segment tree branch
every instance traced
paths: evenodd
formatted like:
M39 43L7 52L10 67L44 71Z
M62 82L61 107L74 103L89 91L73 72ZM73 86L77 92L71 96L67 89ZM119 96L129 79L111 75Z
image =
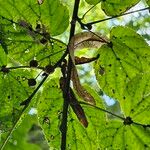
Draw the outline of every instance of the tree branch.
M70 98L68 94L70 89L70 82L71 76L72 62L71 58L69 55L68 64L67 71L66 86L64 93L63 92L64 98L63 110L62 117L62 122L60 128L62 134L61 141L61 150L65 150L66 148L66 142L67 126L67 116L69 103L70 99L69 101ZM75 0L73 14L71 22L70 34L69 41L71 40L71 39L74 35L75 31L75 27L77 19L78 12L80 0ZM69 53L69 50L68 47L66 52Z

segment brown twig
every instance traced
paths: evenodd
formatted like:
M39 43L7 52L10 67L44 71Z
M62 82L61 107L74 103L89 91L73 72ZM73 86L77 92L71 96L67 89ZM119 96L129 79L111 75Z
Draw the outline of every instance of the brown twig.
M61 127L60 127L62 135L61 140L61 150L65 150L66 148L66 142L67 126L67 116L69 101L70 98L68 94L70 89L70 85L71 73L72 65L72 61L70 57L70 55L68 61L67 74L66 83L66 87L64 95L64 102L63 107L62 120ZM70 41L72 37L73 37L75 32L75 28L78 12L80 0L75 0L73 14L71 23L70 34L69 41ZM67 51L69 54L69 51L67 47Z

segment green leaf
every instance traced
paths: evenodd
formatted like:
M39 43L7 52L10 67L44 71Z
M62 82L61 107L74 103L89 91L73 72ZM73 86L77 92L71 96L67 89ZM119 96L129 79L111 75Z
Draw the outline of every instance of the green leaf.
M27 115L22 122L22 124L16 129L18 130L15 130L11 136L11 137L5 148L5 149L10 150L18 150L22 149L35 150L35 149L40 150L40 147L39 146L32 143L29 143L28 134L28 133L33 125L37 124L37 117L38 116L34 115L33 116ZM3 142L3 138L4 136L2 133L2 141L0 142Z
M3 49L0 47L0 66L3 66L7 65L7 56Z
M150 7L150 0L147 0L147 3Z
M52 64L56 63L58 59L62 56L63 53L66 48L66 45L62 42L56 39L52 39L50 38L49 40L42 36L38 33L33 32L32 34L29 34L29 31L17 25L15 29L13 28L13 24L11 24L7 21L6 25L2 25L3 27L2 35L3 33L5 36L6 37L1 39L3 44L1 48L3 53L6 51L4 47L4 43L6 45L8 56L11 60L14 59L20 63L27 65L28 65L31 60L36 59L39 63L39 65L44 66L51 63ZM45 43L40 43L42 42L47 42ZM1 62L3 60L2 58Z
M37 108L38 112L38 117L40 124L43 129L44 133L49 144L51 149L53 148L58 149L60 148L60 141L61 137L59 129L61 121L61 115L62 111L63 99L62 95L61 90L59 87L59 80L58 78L56 79L50 79L49 82L46 83L43 89L43 93L42 94Z
M101 1L102 0L86 0L87 3L91 5L95 5Z
M0 38L2 49L3 49L2 54L5 52L11 60L13 59L27 66L31 60L36 59L39 63L39 65L44 66L50 64L55 64L62 55L65 49L66 49L66 45L61 41L51 37L55 33L57 35L65 31L68 25L68 11L66 7L62 5L59 1L51 2L47 0L41 5L38 4L37 1L31 1L21 2L17 0L12 1L1 2L0 11L0 26L1 26L0 30L1 34ZM5 8L9 8L10 11L5 12ZM14 12L11 15L10 12ZM4 64L5 62L1 62ZM60 20L59 22L58 17Z
M150 94L149 96L150 90L150 83L149 78L150 80L150 74L148 73L144 73L146 74L140 74L138 75L129 82L128 82L127 86L125 90L124 97L125 98L121 100L121 106L125 115L125 116L129 116L134 119L134 121L139 123L142 124L150 124L150 119L148 115L150 110Z
M71 108L69 110L68 124L67 141L67 149L71 149L78 150L78 149L83 150L92 149L96 149L100 148L100 130L104 129L105 125L105 117L106 117L104 112L96 108L85 103L81 103L81 105L83 108L87 117L88 123L88 127L86 128L84 128L82 124L78 121L77 116L76 116ZM101 99L96 92L89 87L90 86L85 86L86 90L88 90L95 99L97 106L104 109L104 107Z
M56 35L60 34L64 32L68 26L69 22L69 13L67 7L60 3L60 1L58 0L52 1L54 0L44 0L43 4L39 5L37 0L34 1L30 0L23 1L17 0L8 0L4 2L5 1L0 0L1 5L0 8L0 16L4 16L1 18L4 19L3 17L7 18L11 21L12 20L16 22L17 22L20 20L25 20L25 21L30 23L34 27L36 27L37 22L39 21L48 28L47 30L49 31L51 35Z
M141 0L131 0L133 1L129 0L122 0L124 1L120 0L103 0L101 5L102 9L105 13L106 15L111 16L119 15L123 13L128 10L139 2Z
M132 150L136 148L137 150L146 149L148 150L150 147L150 130L149 132L148 128L145 128L138 125L124 125L122 122L115 120L111 121L110 121L106 124L106 128L105 128L99 133L100 135L100 145L101 149L128 149Z
M27 79L32 77L32 76L29 71L25 70L10 70L10 72L6 73L4 73L0 72L0 93L1 97L0 104L0 130L3 132L5 132L9 130L14 126L16 122L21 116L20 116L22 112L23 107L21 106L20 105L21 102L27 99L29 95L33 90L34 88L29 87L28 85L28 81Z
M45 86L44 90L45 92L42 96L40 101L38 105L38 115L41 126L43 129L46 137L51 148L59 149L60 147L60 132L59 130L61 122L62 105L63 101L62 95L57 82L53 80L50 80ZM78 149L80 146L80 149L85 149L89 146L91 148L97 148L99 145L98 140L99 136L98 131L99 133L99 129L102 129L105 122L105 114L99 110L94 108L94 106L91 106L83 104L83 108L87 117L89 124L88 128L84 128L82 124L79 121L71 108L69 107L68 125L67 138L67 144L68 148L74 149ZM103 108L102 102L99 96L92 90L88 87L87 91L91 92L92 96L95 96L95 99L97 103L97 106L99 106Z
M131 29L126 27L123 27L119 26L121 27L116 27L112 29L111 33L110 38L111 43L109 45L105 45L100 48L98 53L100 54L100 58L96 61L95 66L95 74L100 86L105 93L110 96L120 101L123 97L124 91L127 84L130 81L138 74L146 72L149 72L150 56L150 48L148 45L141 36L136 33Z
M5 66L7 63L7 55L6 55L8 52L7 46L5 42L5 34L4 34L2 26L0 26L0 66Z

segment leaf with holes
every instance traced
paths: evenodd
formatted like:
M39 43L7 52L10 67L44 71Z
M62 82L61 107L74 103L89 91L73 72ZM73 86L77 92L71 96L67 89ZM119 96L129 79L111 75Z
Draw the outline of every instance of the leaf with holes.
M123 99L121 99L120 103L123 111L125 115L125 116L129 116L135 120L133 121L135 121L141 124L150 124L150 118L148 114L149 114L150 108L150 83L149 78L150 80L150 74L148 73L143 73L138 75L129 82L128 83L125 90Z
M121 27L116 27L111 30L110 39L111 43L109 45L105 45L100 48L98 54L99 52L100 56L98 60L96 61L95 66L95 73L100 86L105 93L110 96L120 101L123 97L124 91L127 84L132 79L138 74L146 72L149 72L150 56L150 48L148 45L141 36L136 33L131 29L126 27L123 27L119 26Z
M124 1L120 0L103 0L101 5L102 9L106 14L106 15L111 16L119 15L123 13L128 10L139 2L141 1L139 0L131 0L133 1L129 0L122 0Z
M31 78L32 76L30 72L26 70L10 70L10 71L6 73L0 72L0 93L1 97L0 100L0 129L2 133L7 131L11 129L19 118L22 112L23 107L20 106L20 103L26 99L27 99L29 95L35 89L28 86L28 78Z
M54 148L59 149L60 147L60 142L59 140L61 135L60 134L60 127L62 116L62 110L63 100L61 92L59 88L58 87L58 83L56 83L56 78L54 82L54 80L50 80L45 86L44 90L45 92L42 96L38 105L38 115L41 127L42 127L46 136L48 142L50 146L50 148ZM68 148L78 150L79 148L82 150L88 148L86 147L95 148L99 147L99 143L97 143L99 138L99 130L103 128L103 124L105 124L105 114L99 110L94 108L94 106L89 106L86 102L85 104L81 104L84 110L88 120L89 124L87 128L83 127L83 126L78 119L76 115L73 111L71 107L69 107L68 129L67 136L67 144ZM88 87L87 90L94 96L98 106L102 108L103 108L103 105L99 96L92 90Z
M23 20L25 26L26 21L29 25L30 23L34 29L37 25L38 21L44 25L47 29L51 35L56 35L60 34L64 32L68 26L69 22L69 13L67 7L65 6L58 0L52 1L54 0L44 0L43 4L41 5L39 5L37 0L33 1L29 0L24 1L16 0L11 1L11 0L4 1L0 0L1 5L0 8L0 16L2 20L6 20L9 21L9 25L14 26L14 34L15 32L15 26L12 24L10 24L14 22L13 21L18 23L19 22L22 20Z
M44 92L42 94L37 108L38 112L38 116L40 124L45 134L47 140L51 148L54 148L59 149L60 147L60 139L61 137L59 129L60 128L62 111L63 99L62 95L61 90L59 87L59 79L50 79L45 85L43 89Z

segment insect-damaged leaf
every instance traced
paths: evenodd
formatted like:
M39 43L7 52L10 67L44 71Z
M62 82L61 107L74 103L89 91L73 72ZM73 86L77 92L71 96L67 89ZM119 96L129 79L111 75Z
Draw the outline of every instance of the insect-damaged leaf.
M0 101L0 130L3 132L9 131L14 125L19 118L21 114L23 107L20 106L20 103L26 99L27 99L29 95L34 89L29 87L28 84L28 78L31 78L32 76L29 71L25 70L10 70L10 71L6 73L0 72L0 96L1 94Z
M141 36L136 33L131 29L126 27L123 27L119 26L121 27L116 27L112 29L110 36L111 36L111 44L102 46L99 50L100 58L96 61L95 66L95 70L96 76L100 86L105 93L110 96L117 99L117 100L121 100L123 98L123 94L127 83L138 74L140 73L149 72L150 56L150 48L148 45ZM102 73L102 69L103 71L105 73Z
M37 108L38 112L38 116L39 122L43 130L47 140L50 146L50 148L54 148L59 149L60 147L60 139L61 137L59 129L60 127L62 116L62 111L63 99L61 90L59 87L59 80L57 77L56 79L52 79L48 81L45 85L43 89L43 93L42 94Z
M129 82L128 83L124 92L124 96L123 99L120 100L121 108L122 108L125 115L125 116L129 116L133 118L134 120L135 121L141 124L150 124L150 118L148 114L149 114L150 108L150 94L149 96L150 90L150 80L149 82L150 77L149 73L143 73L138 75Z
M103 0L101 6L102 8L106 14L106 15L111 16L113 16L121 14L129 9L138 3L140 0L131 0L133 1L129 0L122 0L124 1L120 0Z
M45 86L43 90L45 91L42 95L40 99L40 101L38 105L38 116L40 123L41 127L42 127L47 139L51 149L54 148L59 149L60 147L60 136L61 138L60 131L60 127L62 119L62 113L63 99L62 95L61 90L59 87L59 79L55 79L55 82L52 78ZM72 109L69 109L68 115L69 115L68 121L67 140L67 146L68 148L78 150L79 148L82 150L82 149L91 148L97 148L99 144L97 142L99 138L99 133L98 135L99 129L103 129L103 125L105 121L105 114L102 112L91 107L87 106L81 105L83 108L87 117L87 119L89 122L88 128L84 128L79 121L76 116ZM89 88L91 87L86 87L86 90L92 94L92 96L94 96L97 103L97 106L99 106L103 108L103 105L100 98L94 91Z
M137 34L132 30L128 28L124 27L117 27L112 29L111 34L111 45L105 45L99 49L100 58L95 65L95 69L96 75L100 85L104 92L116 99L120 102L121 110L124 116L128 116L126 120L121 122L117 121L112 121L108 122L105 129L100 132L102 142L100 144L102 149L132 149L136 146L137 149L149 149L150 145L150 134L149 130L150 120L148 114L150 109L149 96L150 85L149 82L149 68L150 48L146 42L142 38L142 37ZM105 72L104 74L101 73L102 67Z

